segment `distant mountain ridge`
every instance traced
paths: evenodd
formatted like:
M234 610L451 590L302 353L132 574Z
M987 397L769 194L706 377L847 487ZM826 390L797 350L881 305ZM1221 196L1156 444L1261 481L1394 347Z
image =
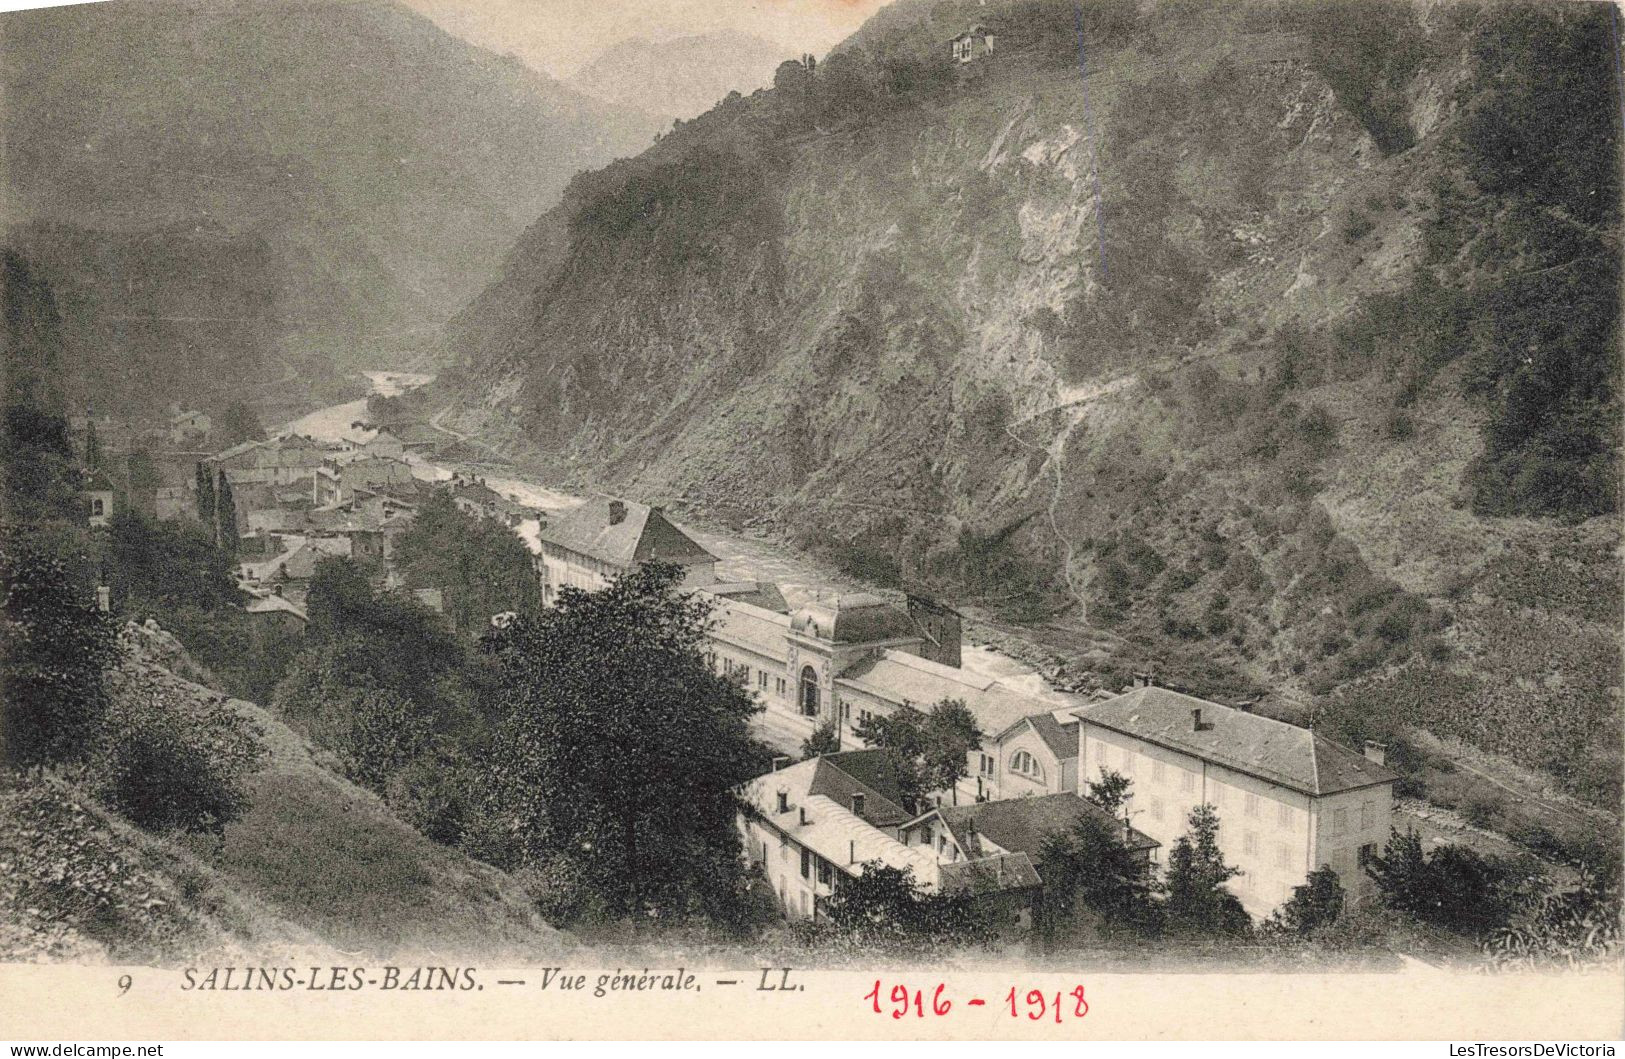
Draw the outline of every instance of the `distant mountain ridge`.
M659 124L650 117L578 94L522 65L462 42L403 6L381 0L115 1L0 15L4 197L9 239L38 261L55 283L71 348L63 363L84 368L76 390L129 386L139 396L143 377L253 376L252 363L287 349L322 349L373 359L425 334L495 275L504 249L535 216L552 205L572 174L645 147Z
M756 36L733 30L654 41L639 37L616 44L565 80L571 88L611 103L673 118L690 118L709 109L734 90L745 96L772 83L775 68L783 61L797 57L789 48Z

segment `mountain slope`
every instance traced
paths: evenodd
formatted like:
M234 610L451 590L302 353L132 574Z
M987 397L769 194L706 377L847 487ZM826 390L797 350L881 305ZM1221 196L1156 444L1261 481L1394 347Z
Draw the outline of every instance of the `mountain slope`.
M1606 804L1618 804L1617 542L1618 136L1606 18L1593 9L1332 4L1150 5L1060 2L916 0L892 6L826 61L757 99L730 102L683 126L640 157L582 177L517 246L504 275L447 329L456 422L564 481L690 504L718 518L763 523L878 583L920 582L1081 658L1099 684L1149 666L1170 682L1334 728L1343 739L1397 738L1416 725L1511 756ZM998 30L995 58L961 67L948 61L946 38L977 20Z
M690 118L707 110L733 91L745 95L771 84L776 66L793 57L785 47L746 33L723 31L656 41L637 37L614 45L567 79L566 84L582 93L625 107L674 118Z
M510 876L431 841L396 818L378 798L346 780L323 761L326 757L269 712L249 702L232 701L230 706L249 721L269 753L249 781L250 809L217 840L148 834L96 803L81 789L57 777L10 775L0 785L0 856L8 866L0 890L0 954L7 959L179 961L205 954L253 959L408 959L415 955L535 958L571 943L538 917L527 895ZM128 655L108 681L115 699L222 699L222 695L183 676L206 677L172 637L153 626L128 626Z
M640 148L655 131L651 119L579 95L523 67L457 40L399 4L366 0L277 0L249 5L203 0L119 1L0 15L0 69L4 70L5 213L10 239L51 273L86 389L111 388L141 396L147 377L195 368L195 379L213 383L288 348L386 357L412 344L493 277L493 264L524 224L553 203L572 173Z

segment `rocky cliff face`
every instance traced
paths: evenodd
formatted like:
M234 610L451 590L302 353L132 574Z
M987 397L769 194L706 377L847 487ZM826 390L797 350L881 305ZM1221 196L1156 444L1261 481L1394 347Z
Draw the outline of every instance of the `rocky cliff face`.
M689 504L717 518L765 523L876 582L921 581L970 605L1033 624L1057 644L1108 643L1101 665L1149 664L1215 698L1268 692L1284 713L1333 709L1349 736L1383 733L1402 719L1370 720L1419 680L1421 722L1550 768L1603 749L1584 734L1616 703L1612 609L1614 545L1613 510L1613 427L1576 410L1611 408L1615 299L1569 286L1532 296L1508 279L1600 251L1591 244L1548 245L1504 226L1513 212L1577 221L1581 207L1541 180L1489 191L1498 157L1481 117L1491 105L1538 130L1546 88L1496 77L1533 56L1559 56L1595 90L1602 26L1514 11L1493 28L1480 12L1442 6L1285 6L1085 5L1033 2L981 7L951 2L904 4L820 66L682 126L642 157L581 178L519 244L502 279L454 320L446 340L457 420L563 481ZM1579 339L1547 337L1525 364L1505 352L1528 321L1575 302L1602 306L1598 326ZM1005 19L993 59L958 68L942 43L971 19ZM1594 106L1569 116L1612 142L1618 121ZM1596 237L1617 230L1617 210L1582 221ZM1534 567L1559 572L1568 597L1549 596ZM1538 432L1560 417L1579 426L1559 440ZM1562 661L1530 654L1546 640L1565 643ZM1526 397L1547 411L1510 428ZM1506 655L1520 621L1535 639Z

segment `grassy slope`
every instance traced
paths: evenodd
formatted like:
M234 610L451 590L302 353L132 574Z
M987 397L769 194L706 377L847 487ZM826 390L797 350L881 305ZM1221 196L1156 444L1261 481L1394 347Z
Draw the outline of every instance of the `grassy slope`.
M394 817L379 799L332 772L301 737L257 705L235 701L231 705L258 727L270 754L250 783L252 808L227 828L222 841L147 835L100 808L64 781L13 779L0 796L0 862L40 866L34 888L21 893L16 876L0 896L10 909L0 933L7 954L16 958L83 958L98 951L124 959L170 960L195 952L329 951L355 958L479 955L532 959L564 947L564 937L540 920L517 884L508 875L437 845ZM156 688L178 695L219 695L157 666L145 651L115 678L116 694L139 694ZM45 882L55 863L76 865L69 879L88 878L114 897L101 914L81 904L79 885L52 886ZM49 843L42 853L22 855L37 833Z

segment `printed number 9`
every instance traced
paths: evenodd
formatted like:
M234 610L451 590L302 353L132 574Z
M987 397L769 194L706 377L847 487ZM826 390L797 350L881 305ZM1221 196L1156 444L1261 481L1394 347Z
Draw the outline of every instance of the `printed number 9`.
M119 996L122 996L129 991L133 983L132 975L124 974L118 980Z

